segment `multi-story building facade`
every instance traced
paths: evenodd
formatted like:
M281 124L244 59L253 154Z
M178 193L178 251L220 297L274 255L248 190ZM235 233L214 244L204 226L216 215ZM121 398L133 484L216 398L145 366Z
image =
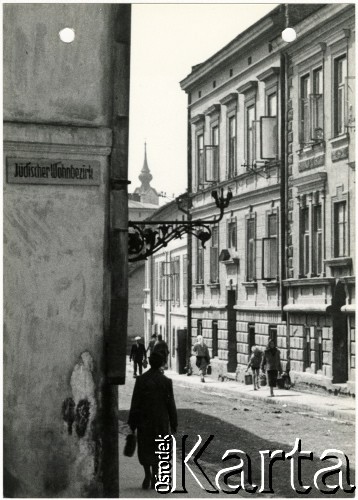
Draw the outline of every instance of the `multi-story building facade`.
M144 317L145 343L146 347L153 333L161 334L168 345L169 349L168 367L182 374L186 363L187 329L187 271L188 265L187 256L187 237L184 236L180 239L173 240L147 260L145 266L145 297L143 305ZM183 214L178 208L176 199L158 209L150 218L159 221L168 220L183 220Z
M277 342L284 364L289 358L293 374L315 373L318 384L335 381L327 362L338 356L330 337L337 308L331 313L328 306L335 293L341 302L339 315L346 317L352 331L351 303L353 296L352 260L347 252L353 245L353 228L347 219L353 191L352 151L342 116L345 99L342 93L352 73L347 73L344 58L352 61L353 26L349 39L336 25L336 18L341 19L342 27L353 11L353 6L313 5L280 5L202 64L194 66L192 71L180 84L188 94L190 138L189 191L193 205L192 216L203 220L212 218L216 210L210 194L213 188L231 189L233 197L222 221L213 229L213 236L204 249L194 241L192 255L192 300L190 306L192 340L201 332L211 349L213 372L242 379L252 345L264 348L271 337ZM327 161L315 158L322 156L322 85L325 85L325 117L339 122L335 133L330 131L329 138L333 137L325 153ZM303 340L310 330L310 347L315 342L327 349L318 351L328 367L317 370L315 354L310 353L311 366L304 364L300 357L307 356ZM288 23L297 30L297 40L290 45L282 41L281 34ZM310 134L314 128L317 139L301 148L299 136ZM315 42L318 22L322 25L323 39ZM332 202L323 194L322 189L328 185ZM322 308L310 313L308 304ZM304 78L307 73L312 80L312 88ZM302 208L293 200L300 196ZM301 129L307 122L311 132ZM318 71L325 64L325 76ZM322 53L325 44L333 47ZM302 229L311 232L308 240ZM338 276L342 285L335 286ZM303 265L306 278L300 274ZM309 262L301 263L308 254ZM309 117L305 114L310 104Z
M291 366L294 379L327 386L338 383L354 382L355 376L355 293L354 262L355 223L354 218L355 196L354 92L355 86L355 5L331 4L324 6L315 14L305 19L296 26L297 42L286 47L288 101L287 130L288 160L287 211L288 215L287 248L287 278L283 283L287 293L287 302L283 309L287 314L287 325L290 344Z

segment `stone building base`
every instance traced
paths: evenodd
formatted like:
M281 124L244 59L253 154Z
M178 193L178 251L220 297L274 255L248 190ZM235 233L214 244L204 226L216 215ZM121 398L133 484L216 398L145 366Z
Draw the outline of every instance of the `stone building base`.
M355 382L349 382L345 384L333 384L331 378L326 377L322 375L305 372L298 372L291 369L290 374L291 381L296 389L309 390L310 392L319 391L326 391L333 394L338 395L342 395L355 396Z

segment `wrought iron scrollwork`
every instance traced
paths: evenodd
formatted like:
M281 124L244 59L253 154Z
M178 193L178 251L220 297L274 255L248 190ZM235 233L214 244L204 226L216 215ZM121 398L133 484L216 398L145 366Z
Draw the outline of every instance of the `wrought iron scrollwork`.
M145 220L147 221L129 221L129 240L128 244L129 262L133 262L146 259L162 248L167 246L169 242L175 239L180 239L185 234L191 234L199 240L204 248L207 241L211 238L212 232L210 226L219 222L223 217L225 208L227 208L232 197L230 188L225 198L223 194L222 188L220 197L216 191L212 191L212 195L218 208L220 209L220 215L211 220L161 221ZM178 199L179 208L182 200ZM154 228L149 226L155 226Z

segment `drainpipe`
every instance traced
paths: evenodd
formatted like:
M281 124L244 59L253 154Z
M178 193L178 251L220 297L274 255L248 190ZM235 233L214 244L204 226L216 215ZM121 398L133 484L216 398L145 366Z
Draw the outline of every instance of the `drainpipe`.
M287 53L282 53L280 63L281 70L280 73L280 115L281 119L280 136L281 172L280 195L281 200L280 207L281 235L281 267L280 272L281 278L280 283L281 305L281 317L282 321L286 321L286 335L287 349L290 349L289 320L289 313L286 314L283 309L287 302L286 290L283 283L287 276L286 270L287 266L287 243L288 223L287 219L288 207L288 177L287 173L288 163L288 136L287 127L288 123L287 114L288 86L288 58Z
M191 346L192 313L190 305L192 300L192 236L189 232L187 236L187 310L187 360L186 364L187 368L190 366ZM191 125L190 121L191 117L191 112L190 108L191 100L190 91L188 95L187 129L187 177L188 187L187 187L189 203L189 213L187 217L188 221L192 221L192 217L190 211L192 188L192 154Z
M127 193L128 175L128 150L129 104L131 23L131 4L116 4L111 6L113 23L112 70L113 99L112 104L112 130L113 136L110 163L109 208L109 222L110 296L109 327L105 333L105 379L103 387L103 423L104 427L102 431L103 455L103 461L102 465L103 477L104 497L119 497L118 421L118 385L125 384L127 329L128 294L128 197Z

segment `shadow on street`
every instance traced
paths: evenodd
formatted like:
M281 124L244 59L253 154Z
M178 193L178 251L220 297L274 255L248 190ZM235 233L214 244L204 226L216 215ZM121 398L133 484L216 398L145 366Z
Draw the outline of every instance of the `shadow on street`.
M287 498L292 497L302 497L302 494L298 493L291 487L290 476L292 460L277 460L272 466L272 492L258 492L261 485L261 459L259 451L270 450L270 451L281 450L287 453L291 452L295 443L285 443L265 439L265 436L259 435L240 428L240 421L235 425L218 418L196 410L178 408L179 429L176 435L177 447L177 460L181 458L182 439L184 435L188 436L185 443L185 451L186 457L198 439L199 434L203 440L197 450L197 454L211 434L214 437L197 461L214 487L215 483L215 476L222 469L238 465L238 458L222 461L222 457L226 450L234 449L241 450L250 457L252 474L251 480L246 476L250 483L258 485L256 493L250 494L241 490L238 496L271 496ZM312 487L311 491L303 496L312 498L319 497L354 497L354 493L346 493L340 489L335 493L321 493L314 485L314 474L319 470L337 464L336 460L331 461L327 460L321 461L314 450L306 450L303 439L302 446L302 451L313 451L313 460L302 459L301 464L301 484ZM190 459L189 465L203 485L209 490L214 490ZM354 469L350 467L349 476L346 475L346 469L343 465L343 486L354 481L355 474ZM339 475L337 471L326 479L326 484L331 486L339 483ZM120 420L127 422L128 411L124 410L118 412ZM229 484L237 484L233 475L229 480ZM265 490L268 489L268 475L266 475ZM221 479L220 484L222 488L228 489ZM297 452L294 460L297 471ZM268 472L268 458L264 469ZM189 491L190 496L196 496L195 492ZM297 428L297 438L301 437L300 432ZM186 469L186 475L191 474ZM298 486L298 478L295 482ZM199 485L194 484L200 490ZM207 496L213 496L212 492ZM176 488L181 489L179 484ZM298 475L296 471L296 479Z

